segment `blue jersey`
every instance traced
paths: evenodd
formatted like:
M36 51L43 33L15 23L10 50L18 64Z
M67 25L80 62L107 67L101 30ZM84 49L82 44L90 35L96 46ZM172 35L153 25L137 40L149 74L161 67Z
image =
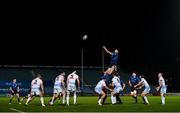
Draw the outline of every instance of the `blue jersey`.
M18 87L19 87L17 83L12 83L11 86L10 86L13 91L17 91Z
M130 76L130 78L129 79L132 85L137 85L140 81L139 77L137 75L136 77Z
M113 53L111 57L111 65L117 65L118 59L118 53L114 52Z
M108 74L104 74L101 78L107 80L105 81L107 86L108 85L111 83L113 76Z
M121 86L123 86L124 82L125 81L121 80L120 81Z

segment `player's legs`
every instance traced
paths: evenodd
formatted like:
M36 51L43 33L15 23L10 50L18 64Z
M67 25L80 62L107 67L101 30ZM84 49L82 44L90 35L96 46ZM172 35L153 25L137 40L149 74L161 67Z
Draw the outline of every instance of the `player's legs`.
M122 104L121 98L120 97L120 93L116 93L116 99L120 105L121 104Z
M69 107L69 101L70 91L68 89L66 99L66 103Z
M52 105L56 99L60 96L60 89L58 88L54 88L53 97L51 99L49 104Z
M161 93L161 99L163 106L165 103L165 94L163 93Z
M112 92L111 93L111 100L112 104L116 104L116 93Z
M105 104L105 102L107 98L107 93L108 93L106 89L103 89L104 94L105 92L105 97L103 99L102 104Z
M44 101L43 94L40 92L39 94L42 107L43 106L45 106ZM38 94L37 93L37 95L38 95Z
M66 92L64 90L62 93L63 98L63 102L61 103L65 104Z
M98 105L102 105L102 100L105 98L106 94L103 90L100 95L101 95L101 97L98 101Z
M74 104L77 104L77 96L76 91L73 91Z
M9 103L10 105L14 96L14 93L11 93L10 95L10 99Z
M21 104L20 99L19 93L16 93L17 99L19 104Z
M146 96L148 94L146 92L142 92L141 95L144 102L144 104L149 104L149 102Z
M149 92L150 91L150 87L145 87L144 91L141 93L142 98L144 102L144 104L149 104L149 102L146 96Z
M119 104L122 104L122 102L120 98L120 91L122 91L122 87L115 87L114 91L115 93L115 97Z
M131 91L131 95L134 99L136 104L137 102L137 91L134 89L132 89Z
M28 105L29 102L32 101L32 100L34 96L34 94L30 94L30 95L27 100L25 104L26 105Z
M53 96L50 101L50 105L54 105L53 104L55 101L59 96L59 94L58 93L54 93Z
M110 68L115 69L113 70L117 72L117 65L112 65L112 67Z
M164 105L165 103L165 97L166 91L167 89L165 85L164 87L162 87L160 91L162 104Z

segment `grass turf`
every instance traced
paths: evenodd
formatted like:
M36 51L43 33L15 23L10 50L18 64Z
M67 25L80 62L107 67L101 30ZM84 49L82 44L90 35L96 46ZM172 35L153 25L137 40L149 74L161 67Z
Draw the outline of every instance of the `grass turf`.
M165 112L180 112L180 96L167 96L166 99L166 105L162 105L160 104L161 100L161 97L159 96L150 96L148 97L150 104L151 105L146 105L142 104L142 102L141 97L138 97L138 104L134 104L133 101L132 97L127 96L121 97L123 104L111 105L110 97L107 98L106 104L102 106L98 106L97 103L97 98L99 97L94 96L90 97L78 97L78 103L77 105L73 105L72 103L73 98L71 96L70 100L71 98L70 106L62 105L61 103L55 102L54 106L49 106L43 107L41 106L39 97L37 97L27 106L23 105L25 104L23 102L20 106L17 102L17 99L13 99L12 103L10 106L8 103L10 98L0 97L0 112L12 112L16 110L22 111L25 112L68 112L118 112L122 111L125 112L129 112L133 111L140 112L144 111L145 112L160 112L158 111ZM45 100L46 105L51 97L46 97Z

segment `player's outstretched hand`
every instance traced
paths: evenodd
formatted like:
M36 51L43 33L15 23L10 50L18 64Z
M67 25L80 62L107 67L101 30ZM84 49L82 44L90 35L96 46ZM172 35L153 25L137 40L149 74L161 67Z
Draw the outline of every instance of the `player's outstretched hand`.
M105 49L106 48L103 44L102 48Z

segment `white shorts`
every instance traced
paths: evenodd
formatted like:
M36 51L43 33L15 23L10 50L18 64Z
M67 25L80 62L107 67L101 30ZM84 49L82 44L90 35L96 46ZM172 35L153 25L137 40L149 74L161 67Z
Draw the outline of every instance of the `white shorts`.
M69 91L76 91L76 86L68 86L67 89Z
M137 94L137 91L135 90L133 91L131 91L131 95L136 94Z
M122 88L120 87L115 87L113 92L114 94L119 93L120 93L121 90L122 92Z
M142 92L146 93L149 93L150 91L150 87L145 87L144 91Z
M167 88L168 87L164 86L162 87L161 88L160 93L164 93L165 95Z
M64 90L61 88L54 88L54 92L52 93L57 94L62 93Z
M99 94L103 94L101 93L103 92L101 88L95 88L95 92Z
M40 95L41 93L40 89L38 88L32 88L31 91L31 95Z

